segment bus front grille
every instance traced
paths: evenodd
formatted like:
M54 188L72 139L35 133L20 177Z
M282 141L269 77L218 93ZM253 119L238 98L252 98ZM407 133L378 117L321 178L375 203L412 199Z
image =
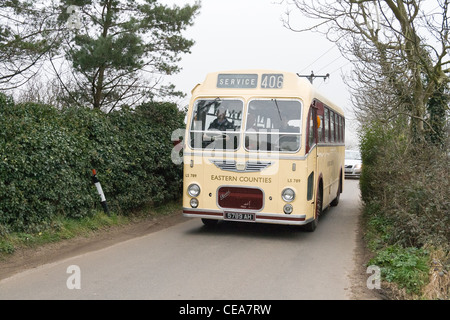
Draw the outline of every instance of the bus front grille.
M218 191L218 204L221 208L234 209L259 210L263 208L263 202L264 196L262 190L256 188L240 187L221 187Z
M262 162L258 161L256 162L246 161L244 167L240 168L236 161L211 160L210 161L210 162L220 169L225 171L240 172L259 172L272 165L272 162Z

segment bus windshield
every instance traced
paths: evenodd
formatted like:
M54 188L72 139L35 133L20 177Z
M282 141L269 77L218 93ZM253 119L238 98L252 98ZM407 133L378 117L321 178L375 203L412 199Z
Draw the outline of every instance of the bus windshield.
M212 149L235 150L239 149L239 144L243 111L243 101L238 99L225 99L217 98L215 99L200 99L196 101L194 106L190 134L190 142L192 148Z
M299 100L270 98L266 99L253 99L248 104L245 120L243 116L244 112L244 103L242 99L209 98L195 100L190 131L190 146L194 149L226 150L230 151L240 149L241 132L244 132L245 150L252 151L296 152L300 149L301 133L301 113L302 105Z
M250 151L254 150L267 151L296 152L300 149L301 133L301 102L297 100L273 99L257 99L250 101L246 118L245 135L245 148Z

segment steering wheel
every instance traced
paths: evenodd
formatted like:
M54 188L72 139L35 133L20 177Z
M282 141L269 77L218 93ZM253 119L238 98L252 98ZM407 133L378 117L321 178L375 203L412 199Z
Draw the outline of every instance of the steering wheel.
M207 133L207 134L205 133L203 137L203 141L218 141L229 140L230 138L231 137L227 134L219 131L211 131L211 134Z

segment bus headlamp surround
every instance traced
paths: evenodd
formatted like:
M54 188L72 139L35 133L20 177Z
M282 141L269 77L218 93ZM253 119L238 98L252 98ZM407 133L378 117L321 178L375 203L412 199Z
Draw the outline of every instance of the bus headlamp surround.
M293 206L290 204L285 204L283 208L284 213L287 214L291 214L293 211Z
M190 204L192 208L197 208L199 203L197 198L193 198L190 200Z
M191 197L197 197L200 193L200 188L196 183L189 185L187 189L188 193Z
M295 193L293 189L289 188L285 188L282 192L281 195L283 200L287 202L290 202L294 200L295 198Z

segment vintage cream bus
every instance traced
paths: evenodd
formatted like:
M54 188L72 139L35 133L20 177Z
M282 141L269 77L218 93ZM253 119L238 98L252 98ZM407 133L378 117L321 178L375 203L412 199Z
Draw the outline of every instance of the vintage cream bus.
M203 82L193 89L188 112L183 155L184 168L183 199L183 216L201 218L205 225L215 225L219 220L298 225L305 225L307 230L313 231L317 227L319 215L325 207L337 205L343 188L345 118L342 110L316 91L309 81L294 73L266 70L240 70L210 73Z

